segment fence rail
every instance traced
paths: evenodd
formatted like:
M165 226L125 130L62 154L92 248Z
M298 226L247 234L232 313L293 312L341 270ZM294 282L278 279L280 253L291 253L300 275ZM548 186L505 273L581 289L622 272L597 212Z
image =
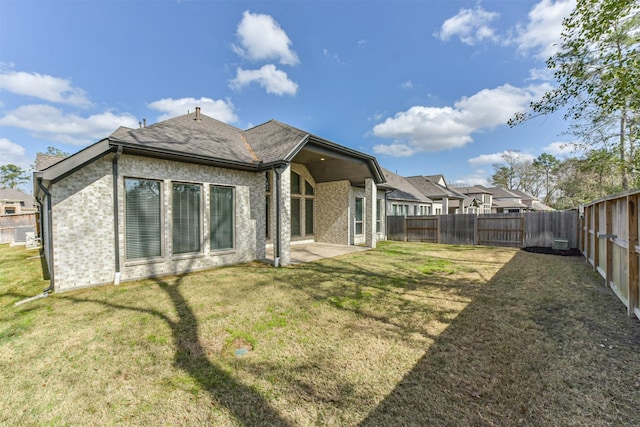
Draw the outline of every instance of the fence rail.
M588 262L605 280L605 285L610 287L624 304L630 317L637 316L640 320L640 278L639 272L640 250L638 238L640 219L638 213L638 204L640 196L640 190L619 195L612 196L593 202L582 207L581 224L581 250Z
M521 247L535 246L551 247L557 239L566 240L570 248L579 248L579 224L578 211L561 211L559 212L534 212L518 214L487 214L483 215L465 214L411 217L395 216L388 217L387 226L387 236L388 240L419 241L437 243L498 246Z
M37 213L27 213L25 214L20 214L0 215L0 243L9 243L14 241L16 227L21 227L30 226L37 227Z

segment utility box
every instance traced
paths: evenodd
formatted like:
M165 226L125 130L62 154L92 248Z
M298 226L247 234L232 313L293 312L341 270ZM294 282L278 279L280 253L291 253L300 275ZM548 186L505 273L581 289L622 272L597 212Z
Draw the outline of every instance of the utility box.
M555 239L552 245L552 249L555 250L568 250L569 248L569 244L568 240L564 239Z
M14 242L21 243L25 243L27 239L27 232L31 232L35 233L35 227L33 226L15 226Z

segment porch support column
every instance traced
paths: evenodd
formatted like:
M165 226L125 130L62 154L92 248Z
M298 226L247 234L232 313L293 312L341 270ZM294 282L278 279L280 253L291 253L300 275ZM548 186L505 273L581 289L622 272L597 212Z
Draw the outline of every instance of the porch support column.
M276 216L280 226L276 228L278 242L274 248L276 252L274 255L274 262L276 266L286 266L290 264L291 258L290 254L291 238L291 205L290 196L291 168L289 164L284 168L280 169L280 178L276 185L278 186L277 191L278 200L276 204L278 211Z
M377 187L375 183L370 177L365 180L365 204L366 202L365 211L365 243L367 247L374 248L376 247L376 205Z

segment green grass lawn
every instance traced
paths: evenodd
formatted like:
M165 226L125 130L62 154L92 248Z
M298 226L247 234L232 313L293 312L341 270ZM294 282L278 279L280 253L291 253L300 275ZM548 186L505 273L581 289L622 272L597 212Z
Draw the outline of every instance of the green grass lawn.
M0 425L293 425L636 425L640 424L640 322L627 318L624 307L602 284L601 278L590 271L582 259L526 253L515 249L384 242L377 249L279 269L258 262L185 275L105 286L52 295L16 307L13 303L42 292L46 285L37 251L0 246Z

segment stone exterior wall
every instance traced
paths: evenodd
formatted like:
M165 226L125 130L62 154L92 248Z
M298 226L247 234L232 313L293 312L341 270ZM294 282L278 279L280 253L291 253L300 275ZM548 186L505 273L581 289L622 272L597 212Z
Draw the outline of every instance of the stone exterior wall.
M350 205L348 202L350 199L350 182L345 180L317 184L316 190L316 241L320 242L344 245L352 244L349 238L350 234Z
M129 155L122 155L118 161L118 202L119 218L118 222L121 280L126 280L180 273L260 259L265 257L264 194L264 174L247 172ZM53 196L53 219L55 291L113 282L115 274L114 228L113 217L112 154L90 164L55 184L51 191ZM125 196L124 177L160 180L162 190L162 256L152 259L127 261L125 245ZM171 201L172 181L202 184L201 218L202 248L200 253L172 256L172 234ZM210 184L234 187L235 194L235 249L228 251L211 251L209 244L209 188Z

